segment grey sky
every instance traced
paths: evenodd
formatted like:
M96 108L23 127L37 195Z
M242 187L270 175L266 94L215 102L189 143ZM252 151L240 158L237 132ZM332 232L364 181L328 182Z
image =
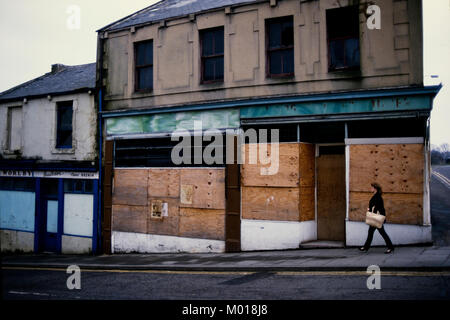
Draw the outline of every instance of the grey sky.
M50 71L50 64L61 63L71 65L95 62L96 54L96 30L110 23L156 2L156 0L135 0L129 1L117 0L0 0L0 50L1 54L0 65L1 74L0 81L0 92ZM435 84L436 80L429 80L428 75L439 75L438 82L442 82L444 86L435 101L431 117L431 143L436 145L446 142L450 143L450 61L450 0L423 0L424 8L424 66L425 84ZM80 28L71 30L67 24L70 13L66 12L71 5L77 5L81 10Z

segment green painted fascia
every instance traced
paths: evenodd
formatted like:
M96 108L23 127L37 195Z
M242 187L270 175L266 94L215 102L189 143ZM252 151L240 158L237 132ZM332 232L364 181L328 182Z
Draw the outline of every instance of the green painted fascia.
M358 113L368 113L392 111L430 110L432 106L432 98L429 96L402 96L398 97L387 97L367 99L356 99L314 102L307 102L292 104L271 104L259 106L242 107L240 111L241 119L258 118L283 117L294 116L329 115L335 114Z
M173 132L177 130L194 130L194 121L201 121L202 129L214 129L237 128L240 126L240 122L239 109L227 109L223 110L196 111L188 112L164 113L158 114L129 116L110 118L106 119L106 129L108 135L139 134Z

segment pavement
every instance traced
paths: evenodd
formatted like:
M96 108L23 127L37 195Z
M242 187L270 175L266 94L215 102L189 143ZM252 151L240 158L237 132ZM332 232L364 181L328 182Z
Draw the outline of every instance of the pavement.
M373 247L367 252L361 252L356 248L312 249L305 249L274 251L261 251L230 253L216 253L126 254L102 255L97 256L89 255L24 254L18 255L3 255L1 259L2 267L49 268L66 268L70 265L76 265L82 269L105 270L153 270L176 271L205 271L228 272L250 271L255 272L282 271L349 271L353 270L364 271L371 265L378 265L382 271L450 271L450 246L445 247L433 246L399 246L390 254L384 254L385 247Z
M188 253L120 254L95 256L91 255L24 254L1 255L1 264L6 267L43 268L66 268L71 265L77 265L82 269L105 270L153 270L176 271L205 271L230 272L249 271L253 272L284 271L364 271L371 265L378 265L383 271L450 271L450 206L449 187L444 179L440 179L438 175L433 174L431 181L431 214L433 229L433 246L397 246L393 254L384 254L385 247L372 247L368 253L361 252L356 248L328 245L324 248L306 247L294 250L241 252L235 253ZM450 179L450 166L434 166L432 171L443 175L446 179Z

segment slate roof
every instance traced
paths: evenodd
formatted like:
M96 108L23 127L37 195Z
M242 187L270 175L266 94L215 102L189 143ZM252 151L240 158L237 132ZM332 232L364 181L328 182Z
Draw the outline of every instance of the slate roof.
M83 90L94 89L96 84L96 63L91 63L89 64L77 65L73 66L59 65L59 70L54 72L49 72L42 76L14 87L1 93L0 94L0 101L11 100L17 100L29 97L34 97L67 93Z
M260 2L263 0L164 0L119 20L97 31L112 31L146 23L154 22L177 17L185 16L194 13L241 4L247 4Z

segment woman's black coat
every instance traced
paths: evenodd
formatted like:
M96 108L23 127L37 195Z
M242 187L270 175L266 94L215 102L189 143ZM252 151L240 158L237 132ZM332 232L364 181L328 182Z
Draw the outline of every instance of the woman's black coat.
M378 212L382 215L384 216L386 215L385 212L384 203L381 195L378 191L377 193L373 195L369 202L369 209L374 212ZM373 207L375 207L374 209L373 211Z

